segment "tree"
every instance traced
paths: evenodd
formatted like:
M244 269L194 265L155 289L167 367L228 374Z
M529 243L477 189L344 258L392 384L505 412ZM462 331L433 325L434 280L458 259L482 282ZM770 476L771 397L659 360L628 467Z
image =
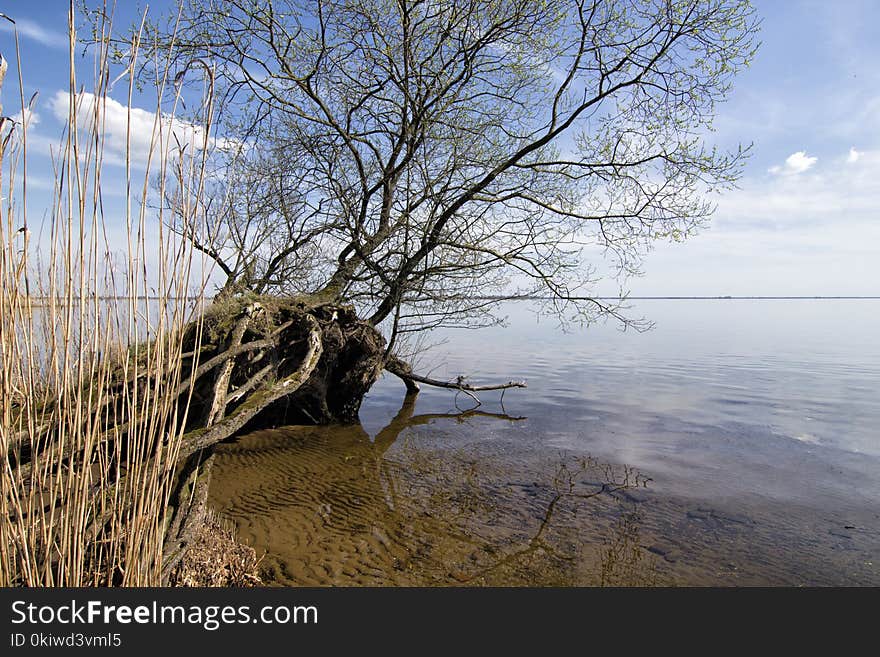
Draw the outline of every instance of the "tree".
M210 233L197 237L232 283L262 292L319 291L354 303L360 315L374 325L389 321L389 336L449 323L480 323L502 299L530 296L546 297L553 312L589 319L618 309L590 296L595 272L589 257L605 252L623 275L638 271L641 258L655 239L683 239L704 223L713 208L705 196L736 181L745 152L724 153L703 144L718 102L725 97L734 76L753 56L757 23L749 3L739 0L570 0L555 2L476 0L414 1L396 0L216 0L210 3L189 1L176 27L176 56L182 66L196 58L218 63L225 131L239 143L214 197L217 218Z
M316 421L349 420L382 367L402 377L412 391L419 381L462 389L461 382L446 383L418 377L395 354L401 335L442 325L477 326L491 321L500 301L539 296L548 312L585 321L607 313L629 323L616 304L592 296L596 257L609 258L623 277L638 271L641 259L656 239L684 239L705 223L714 208L707 196L736 182L746 151L723 152L704 143L718 104L754 53L757 19L746 0L439 0L215 0L209 3L187 0L168 28L155 27L156 42L176 59L181 85L194 61L215 67L226 150L208 198L210 221L205 230L186 234L225 274L224 291L299 299L298 306L271 315L278 326L306 308L325 330L341 316L350 328L322 358L336 358L337 370L325 369L320 385L305 386L313 397L292 404ZM230 386L256 386L246 366L230 379L237 356L221 367L205 397L211 422L222 416ZM266 340L247 322L215 343L238 354L244 339ZM360 372L353 386L345 374L349 369ZM341 399L329 405L328 390Z

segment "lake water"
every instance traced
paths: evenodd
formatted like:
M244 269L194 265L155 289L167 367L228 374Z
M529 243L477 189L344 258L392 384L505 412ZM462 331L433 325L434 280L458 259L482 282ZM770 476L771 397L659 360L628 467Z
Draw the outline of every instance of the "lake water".
M219 448L211 494L214 505L236 524L240 536L261 552L267 580L283 584L696 585L880 585L880 300L643 300L629 312L656 322L649 333L622 332L611 322L565 333L521 303L507 305L508 326L476 331L436 331L429 337L440 344L422 358L416 370L450 380L463 373L475 384L526 378L528 390L481 393L482 405L474 412L470 398L430 387L406 403L401 382L388 375L375 386L362 407L360 427L286 428L252 434Z

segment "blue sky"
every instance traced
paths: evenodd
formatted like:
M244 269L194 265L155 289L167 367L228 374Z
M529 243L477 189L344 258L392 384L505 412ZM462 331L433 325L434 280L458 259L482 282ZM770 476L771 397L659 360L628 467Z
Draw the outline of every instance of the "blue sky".
M870 0L841 0L837 2L759 0L754 3L762 20L761 49L752 67L737 78L730 101L719 108L714 139L722 146L754 142L754 150L738 189L717 198L718 210L709 227L683 244L658 244L644 263L645 276L628 282L627 288L635 295L775 295L880 295L880 42L875 31L880 22L880 3ZM26 94L39 90L38 121L31 133L37 141L57 141L62 125L58 117L58 93L67 90L66 29L67 2L62 0L0 2L0 11L17 19L21 38ZM11 70L3 92L4 113L16 112L14 77ZM14 61L12 34L0 24L0 52ZM135 19L139 3L121 1L119 12L125 25ZM153 9L169 6L167 1L150 3ZM125 84L115 99L125 102ZM608 285L603 291L616 293L617 288ZM33 169L41 166L36 155Z

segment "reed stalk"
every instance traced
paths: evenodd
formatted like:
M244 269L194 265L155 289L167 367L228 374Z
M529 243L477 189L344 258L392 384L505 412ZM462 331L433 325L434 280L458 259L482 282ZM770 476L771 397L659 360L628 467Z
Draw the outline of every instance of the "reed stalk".
M178 471L178 454L190 396L177 390L194 373L180 370L183 328L201 315L206 267L189 242L167 228L173 212L199 232L210 147L213 83L209 70L196 103L188 96L189 122L178 119L184 87L175 84L170 64L162 67L149 91L155 98L153 127L146 164L135 142L133 115L135 69L142 51L143 22L132 38L121 69L111 37L110 10L96 24L89 52L94 61L93 98L82 92L77 19L72 1L69 13L69 102L67 122L58 150L53 152L54 189L44 199L40 225L29 220L42 200L28 185L28 119L35 101L24 99L21 50L16 31L14 53L21 120L0 119L0 214L0 449L4 458L0 475L0 586L153 586L161 583L170 491ZM121 211L105 212L111 175L114 194L119 194L120 164L108 161L107 101L113 85L128 83L125 159ZM197 124L193 124L192 107L199 107Z

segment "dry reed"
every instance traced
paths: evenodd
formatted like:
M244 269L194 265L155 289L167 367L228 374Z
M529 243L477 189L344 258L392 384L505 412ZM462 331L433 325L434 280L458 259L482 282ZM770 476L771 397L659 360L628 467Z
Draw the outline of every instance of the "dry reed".
M54 184L43 227L36 231L27 218L36 195L28 189L28 104L24 98L18 35L14 41L22 121L3 119L0 128L0 187L3 197L0 222L0 446L4 458L0 486L0 585L53 586L159 585L170 488L175 475L179 441L186 418L187 395L177 396L176 389L191 373L181 371L181 333L188 320L199 314L198 301L204 288L204 268L188 242L167 228L170 210L165 202L148 205L147 198L172 199L177 216L198 224L209 149L212 84L208 73L197 105L200 127L183 131L201 143L180 144L182 121L173 118L182 100L167 64L151 86L156 99L154 124L145 167L138 163L130 108L126 129L123 216L106 216L104 183L107 154L107 99L112 81L128 80L128 108L132 104L144 25L132 38L121 75L115 75L110 18L98 19L91 51L94 57L94 101L81 92L74 62L78 46L73 1L69 13L70 68L68 120L59 150L53 154ZM127 236L123 247L112 238L122 228ZM120 262L113 249L126 251Z

